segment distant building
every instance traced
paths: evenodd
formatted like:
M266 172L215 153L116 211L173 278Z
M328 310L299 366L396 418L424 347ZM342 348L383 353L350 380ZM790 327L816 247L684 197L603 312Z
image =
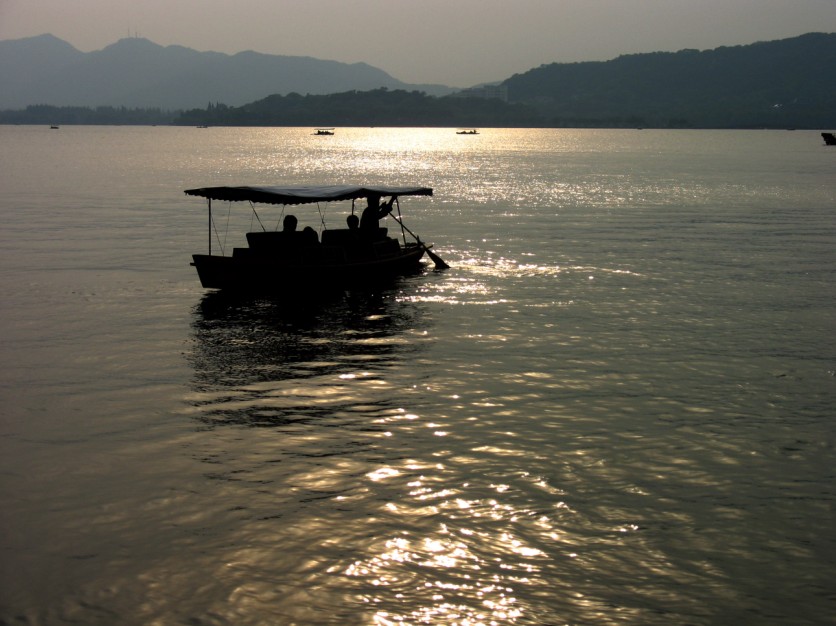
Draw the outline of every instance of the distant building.
M494 85L486 85L464 89L451 95L455 97L463 97L489 99L498 99L504 102L508 102L508 90L507 86L500 84Z

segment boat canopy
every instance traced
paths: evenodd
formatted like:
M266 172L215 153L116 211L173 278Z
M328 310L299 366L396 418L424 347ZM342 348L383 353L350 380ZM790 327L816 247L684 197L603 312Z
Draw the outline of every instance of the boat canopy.
M415 195L432 196L433 190L427 187L371 187L344 185L327 185L325 186L290 186L286 187L268 186L209 187L185 190L186 194L215 200L230 201L246 201L258 203L289 205L360 199L372 196L404 196Z

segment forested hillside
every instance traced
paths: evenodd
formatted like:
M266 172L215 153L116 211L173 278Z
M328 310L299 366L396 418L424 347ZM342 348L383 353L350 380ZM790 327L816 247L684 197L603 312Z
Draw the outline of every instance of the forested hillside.
M509 104L496 99L435 97L416 91L378 89L370 91L354 91L321 96L293 94L285 96L275 95L241 107L230 107L220 104L183 113L177 120L176 124L247 126L486 126L500 127L543 126L543 120L535 110L524 105Z
M606 62L545 65L505 80L511 101L534 106L553 126L616 125L709 127L827 127L836 124L836 34L811 33L797 38L703 51L685 50L674 53L655 53L624 56Z
M803 128L832 130L836 124L836 34L813 33L790 39L703 51L691 50L628 55L605 62L551 63L504 80L508 101L474 97L428 95L423 89L384 86L374 89L338 89L341 82L333 78L324 81L332 86L332 92L278 92L235 106L235 101L209 97L194 105L167 108L145 104L56 106L45 100L14 111L0 111L0 123L33 124L157 124L255 126L398 126L740 128ZM82 62L89 76L111 76L120 65L112 59L138 53L142 59L167 55L193 69L187 62L214 57L171 47L164 49L142 40L125 40L98 58L108 60L109 72L92 73L88 60L53 38L27 42L29 48L48 47L51 57L63 52L70 67ZM174 81L191 93L212 94L206 72L188 71L189 81ZM163 93L173 81L163 82L150 62L142 64L147 93ZM245 74L259 56L245 54L219 58L225 64L236 62L235 76ZM376 81L380 72L367 67L347 67L332 63L324 65L358 81L356 70ZM12 71L14 63L0 63L9 83L25 83L27 76ZM288 59L270 59L270 64L281 62L281 77L289 79ZM259 85L259 89L281 83L279 75ZM38 72L55 71L43 63Z

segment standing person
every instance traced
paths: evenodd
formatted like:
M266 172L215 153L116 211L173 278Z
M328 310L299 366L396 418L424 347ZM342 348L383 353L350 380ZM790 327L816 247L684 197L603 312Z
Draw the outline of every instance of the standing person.
M381 204L379 195L369 195L367 201L368 205L363 211L360 220L360 229L363 236L369 239L376 239L378 234L379 220L386 216L391 212L396 196L392 196L390 200Z

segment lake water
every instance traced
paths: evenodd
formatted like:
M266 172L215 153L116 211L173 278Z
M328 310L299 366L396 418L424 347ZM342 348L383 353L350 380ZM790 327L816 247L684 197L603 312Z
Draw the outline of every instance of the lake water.
M809 131L498 130L462 137L450 129L338 129L333 137L313 137L310 129L0 127L0 418L0 625L107 625L688 624L825 625L836 616L836 427L836 150ZM201 289L189 257L207 247L206 205L181 191L202 185L355 183L431 185L434 198L403 198L404 221L453 267L402 279L385 290L345 293L303 306L272 298L233 299ZM214 204L218 224L235 226L215 246L240 246L250 223L249 207ZM301 225L318 224L319 214L297 210ZM325 204L326 215L341 222L342 208Z

